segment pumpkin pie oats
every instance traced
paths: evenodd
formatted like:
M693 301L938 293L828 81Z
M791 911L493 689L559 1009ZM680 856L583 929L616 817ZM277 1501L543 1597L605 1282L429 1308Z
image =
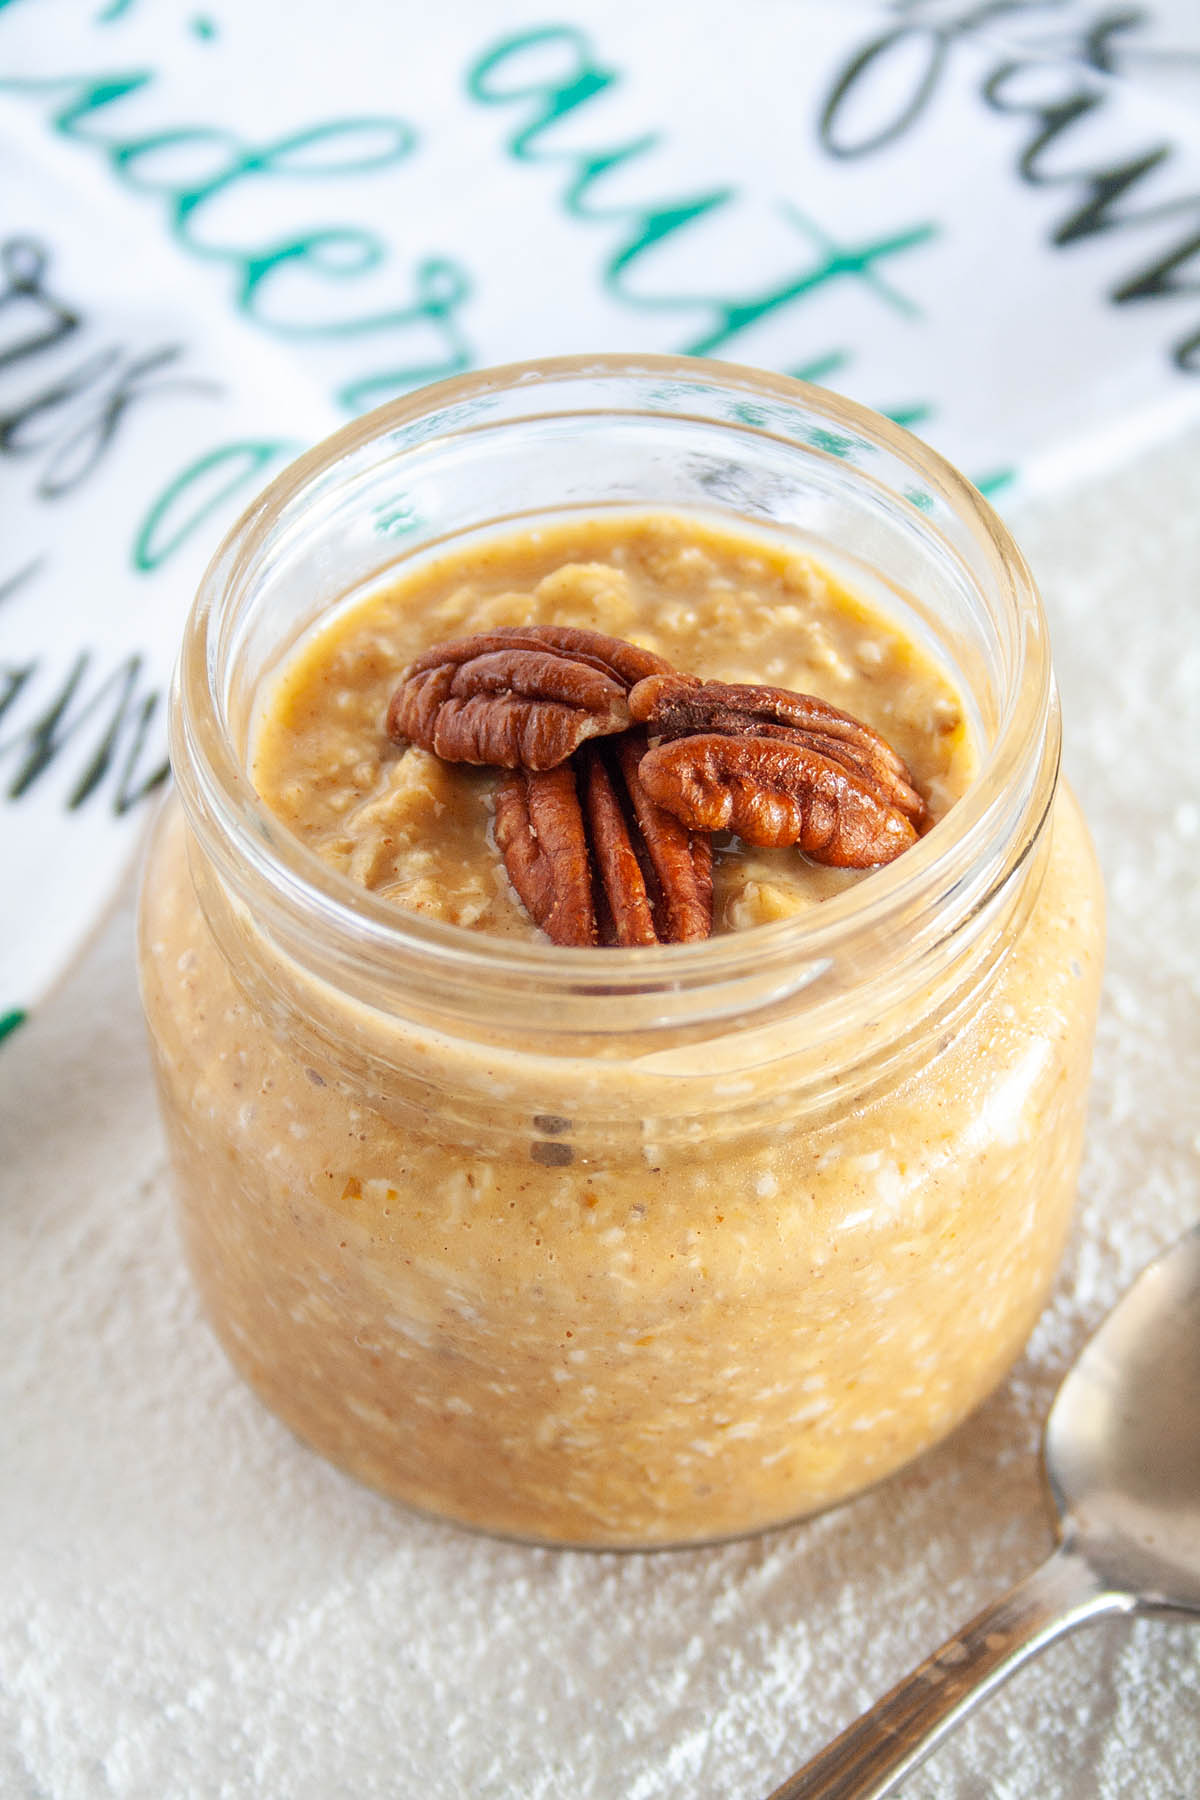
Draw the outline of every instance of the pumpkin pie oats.
M688 688L672 670L726 683L759 684L811 693L874 726L907 763L933 818L941 816L971 781L977 759L962 703L937 663L804 555L680 521L628 518L550 527L439 562L340 614L293 655L264 705L255 736L251 776L269 808L330 864L397 905L491 933L530 936L537 928L507 878L495 845L497 788L496 764L551 765L584 740L576 733L523 749L480 737L479 715L459 712L438 738L429 697L397 691L401 676L414 669L410 688L438 673L439 645L469 642L476 660L495 662L500 641L519 642L512 629L620 634L627 662L623 691L647 694L641 723L656 724L687 704ZM820 866L792 850L756 847L725 835L715 843L714 928L719 933L794 915L862 877L861 872ZM592 671L599 690L587 737L631 723L617 684Z
M599 898L579 990L554 986L541 926L598 878L529 821L553 796L528 769L546 752L546 725L439 711L463 662L434 648L487 636L467 693L511 691L513 632L601 632L636 651L628 677L543 671L577 706L548 779L580 796L593 852L617 814L638 834L636 771L660 800L679 796L679 745L702 735L708 775L725 794L731 760L759 771L796 755L794 718L765 688L814 696L877 732L902 762L904 844L943 819L976 778L982 752L972 714L934 654L781 541L679 518L605 513L466 544L345 602L293 647L261 688L245 758L253 786L275 819L337 874L408 917L464 928L489 956L476 1000L448 963L444 997L398 938L395 990L379 995L297 955L254 908L233 900L176 809L163 819L142 906L144 981L190 1256L209 1312L236 1366L298 1434L366 1482L424 1509L521 1537L597 1546L694 1542L765 1526L823 1507L881 1478L948 1432L1002 1378L1042 1306L1067 1229L1081 1138L1103 927L1093 853L1067 791L996 896L981 896L969 942L946 946L915 916L895 959L920 958L920 983L856 982L854 967L810 958L805 931L871 871L820 865L795 844L753 846L730 832L755 806L685 820L666 887L680 913L623 1013L604 937L630 890ZM697 960L761 943L730 996L674 1018ZM712 942L694 923L706 901L711 857ZM807 846L822 835L797 815L786 827ZM418 676L434 687L396 698Z

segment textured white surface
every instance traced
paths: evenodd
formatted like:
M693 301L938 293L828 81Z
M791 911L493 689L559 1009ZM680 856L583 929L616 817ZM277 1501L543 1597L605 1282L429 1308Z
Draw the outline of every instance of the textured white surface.
M396 1510L324 1466L291 1438L235 1380L197 1313L175 1239L135 995L128 904L113 917L70 982L0 1054L0 1433L0 1794L6 1799L385 1796L598 1800L761 1795L989 1597L1035 1564L1051 1543L1035 1455L1042 1417L1073 1352L1144 1261L1200 1215L1200 883L1199 435L1080 495L1023 515L1017 527L1046 592L1067 713L1067 763L1093 824L1110 887L1111 951L1079 1221L1056 1297L1012 1379L948 1444L875 1493L809 1524L722 1549L641 1557L545 1552L490 1542ZM909 1800L1193 1800L1200 1791L1200 1631L1181 1624L1095 1627L1045 1654L908 1783Z

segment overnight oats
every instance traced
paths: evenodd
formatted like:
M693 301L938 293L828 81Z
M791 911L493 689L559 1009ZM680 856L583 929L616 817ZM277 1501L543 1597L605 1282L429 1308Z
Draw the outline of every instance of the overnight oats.
M1076 803L1057 780L1058 727L1043 624L1027 571L983 501L930 453L873 415L788 381L722 365L614 358L492 373L417 395L352 428L289 471L237 528L206 578L184 649L172 723L179 798L162 815L141 908L143 984L188 1253L210 1318L237 1368L297 1434L361 1479L413 1505L497 1532L579 1545L676 1545L745 1532L812 1512L875 1482L945 1435L1003 1377L1042 1307L1069 1227L1103 942L1099 878Z

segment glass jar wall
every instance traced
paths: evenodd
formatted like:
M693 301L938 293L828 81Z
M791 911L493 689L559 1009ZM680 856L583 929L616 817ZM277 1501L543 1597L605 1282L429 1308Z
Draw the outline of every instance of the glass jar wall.
M188 1252L210 1317L237 1367L297 1433L357 1476L410 1503L485 1528L553 1543L669 1545L746 1532L825 1506L884 1476L949 1431L1005 1373L1043 1304L1067 1231L1080 1146L1101 949L1102 909L1095 864L1075 802L1057 781L1058 725L1044 626L1028 573L995 515L948 467L898 429L830 395L748 369L663 358L595 358L492 371L413 396L349 428L284 474L233 532L208 574L188 628L173 708L177 797L162 818L145 875L142 977ZM255 702L298 640L334 608L435 553L552 518L652 509L798 544L939 654L965 696L984 752L980 776L944 820L898 861L799 917L695 945L597 952L489 937L391 907L322 864L261 807L245 771Z

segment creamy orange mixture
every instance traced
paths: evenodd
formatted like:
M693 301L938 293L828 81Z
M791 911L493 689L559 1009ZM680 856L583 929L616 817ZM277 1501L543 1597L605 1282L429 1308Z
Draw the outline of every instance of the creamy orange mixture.
M966 789L976 757L962 707L946 673L921 649L802 554L678 520L600 518L465 550L372 594L306 640L263 701L251 762L255 785L272 810L333 866L399 905L491 933L533 936L535 928L514 894L490 837L492 772L444 764L423 749L389 744L382 728L387 702L406 663L429 645L506 625L571 625L604 631L652 650L683 670L709 678L765 683L814 693L875 727L908 762L936 818ZM758 850L724 839L718 844L713 925L718 933L790 916L861 877L857 873L816 867L795 850Z
M189 1254L212 1319L233 1360L273 1409L317 1449L388 1494L481 1527L552 1541L597 1545L693 1542L761 1527L825 1506L884 1476L949 1431L1005 1373L1042 1306L1067 1230L1081 1139L1101 950L1103 908L1088 837L1071 796L1060 790L1053 817L965 988L950 967L920 1016L896 1024L850 987L836 1003L837 1041L813 1042L804 1003L764 1024L723 1013L665 1047L632 1031L595 1050L556 1044L496 1012L485 1031L343 996L278 956L245 909L230 908L176 809L165 815L147 874L142 917L143 979ZM488 777L382 742L382 712L401 667L418 647L501 623L559 621L633 638L699 674L808 688L869 721L906 757L937 814L971 778L974 751L948 679L926 655L802 556L691 524L603 518L452 556L355 604L301 646L262 697L252 775L270 805L326 859L391 900L495 933L530 934L489 841ZM810 867L795 851L724 856L717 923L725 930L799 910L855 877Z

